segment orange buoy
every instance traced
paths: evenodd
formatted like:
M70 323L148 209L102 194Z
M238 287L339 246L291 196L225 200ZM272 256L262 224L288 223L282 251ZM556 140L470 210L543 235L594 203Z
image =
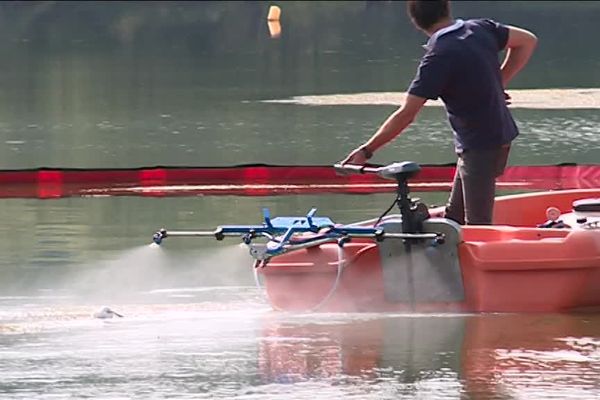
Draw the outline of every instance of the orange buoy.
M267 19L268 23L268 27L271 38L279 38L281 34L281 28L280 21L281 11L280 7L276 6L277 5L272 5L269 9Z
M268 26L271 39L272 38L279 38L281 34L281 26L279 22L280 21L268 21Z
M270 6L267 18L268 21L278 21L280 20L281 12L281 8L275 5L271 5L273 6Z

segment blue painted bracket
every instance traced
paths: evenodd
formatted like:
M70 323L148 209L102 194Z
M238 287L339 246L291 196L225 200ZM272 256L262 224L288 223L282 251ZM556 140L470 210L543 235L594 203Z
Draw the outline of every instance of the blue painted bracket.
M275 256L284 252L285 246L292 244L297 245L308 244L326 239L336 240L344 237L348 235L370 235L375 236L381 233L381 230L369 227L364 227L337 225L328 217L315 217L317 209L313 208L309 211L305 217L278 217L271 219L269 210L265 208L263 212L264 223L261 225L226 225L218 227L221 233L228 234L266 234L272 236L280 236L280 238L272 242L277 243L269 247L267 251L271 256ZM302 238L293 238L294 234L311 232L317 234Z

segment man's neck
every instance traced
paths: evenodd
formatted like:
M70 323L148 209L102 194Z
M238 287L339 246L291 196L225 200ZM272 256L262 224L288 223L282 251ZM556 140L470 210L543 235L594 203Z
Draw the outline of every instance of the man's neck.
M434 33L441 29L445 28L453 24L454 20L450 17L446 17L433 25L427 30L425 32L430 38Z

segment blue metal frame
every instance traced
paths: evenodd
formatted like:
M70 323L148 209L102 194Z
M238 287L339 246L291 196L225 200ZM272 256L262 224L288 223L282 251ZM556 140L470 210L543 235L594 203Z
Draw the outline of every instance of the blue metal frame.
M267 253L272 256L284 253L286 244L301 245L328 239L334 240L341 239L349 235L362 235L367 236L371 235L374 237L382 233L382 230L368 227L337 225L328 217L315 217L317 209L313 207L305 217L277 217L271 220L269 209L263 209L264 224L260 225L225 225L219 227L219 232L225 234L258 235L281 236L281 238L271 241L277 244L268 248ZM304 238L299 238L292 240L293 235L297 233L306 233L309 232L316 233L317 235ZM249 244L251 238L245 243ZM323 229L327 229L320 233Z

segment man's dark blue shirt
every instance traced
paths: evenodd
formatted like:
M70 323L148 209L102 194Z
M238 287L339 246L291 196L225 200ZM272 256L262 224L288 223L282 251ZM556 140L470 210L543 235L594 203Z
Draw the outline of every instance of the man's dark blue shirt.
M510 143L518 134L518 129L507 107L500 72L499 52L505 48L508 38L508 27L488 19L477 19L464 21L458 20L451 26L434 33L426 46L426 53L421 60L417 74L408 89L408 93L422 98L433 99L441 98L445 105L450 123L454 132L457 152L469 149L489 149Z

